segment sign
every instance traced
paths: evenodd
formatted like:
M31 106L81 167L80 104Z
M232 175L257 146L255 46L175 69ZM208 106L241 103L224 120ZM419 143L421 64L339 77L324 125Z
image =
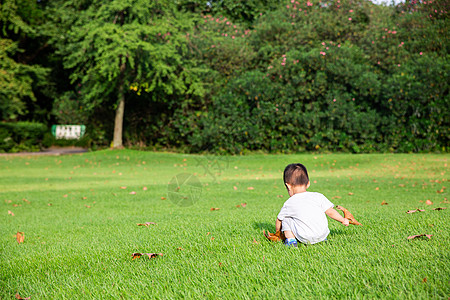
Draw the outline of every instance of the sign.
M80 139L85 133L85 129L86 129L85 125L53 125L52 128L52 133L56 138L57 139Z

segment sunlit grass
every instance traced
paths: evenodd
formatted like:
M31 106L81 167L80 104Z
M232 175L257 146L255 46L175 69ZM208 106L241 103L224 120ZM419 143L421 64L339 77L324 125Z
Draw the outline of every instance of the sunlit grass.
M129 151L96 151L81 155L46 157L0 157L0 164L0 298L11 299L16 293L33 299L56 298L227 298L328 298L332 297L365 298L446 298L449 294L449 209L436 211L431 208L448 207L448 155L334 155L318 154L296 155L255 155L239 157L220 157ZM323 193L334 203L347 207L364 226L345 227L329 219L330 234L328 243L294 249L265 241L260 228L273 230L276 216L287 197L281 178L285 165L293 162L305 163L310 173L311 190ZM194 206L182 207L172 203L167 194L167 185L172 178L181 173L194 174L204 186ZM133 252L164 253L156 259L130 259ZM433 235L431 239L407 240L408 236L424 233ZM14 238L18 230L25 233L25 242L19 245ZM426 212L406 214L407 209L423 208ZM135 225L143 222L157 222L149 227ZM246 202L246 207L235 207ZM221 208L212 212L210 207ZM424 204L429 199L433 205Z

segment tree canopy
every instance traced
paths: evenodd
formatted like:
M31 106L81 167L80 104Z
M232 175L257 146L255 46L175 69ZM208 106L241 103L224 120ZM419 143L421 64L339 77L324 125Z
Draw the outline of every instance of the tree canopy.
M193 151L240 153L250 150L281 151L297 151L314 150L363 152L384 151L448 151L450 137L449 122L449 74L448 3L444 1L410 1L391 6L377 5L365 0L307 1L199 1L195 0L159 1L130 0L118 1L83 0L55 1L5 0L0 11L1 38L0 43L0 110L4 121L31 120L48 124L58 122L87 124L92 143L122 147L122 136L125 144Z

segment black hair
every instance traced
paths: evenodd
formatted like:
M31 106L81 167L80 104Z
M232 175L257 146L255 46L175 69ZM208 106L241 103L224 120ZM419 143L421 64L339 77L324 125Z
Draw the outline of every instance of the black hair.
M307 186L309 182L309 178L306 167L302 164L298 163L294 164L290 164L285 168L283 176L284 183L287 183L293 186Z

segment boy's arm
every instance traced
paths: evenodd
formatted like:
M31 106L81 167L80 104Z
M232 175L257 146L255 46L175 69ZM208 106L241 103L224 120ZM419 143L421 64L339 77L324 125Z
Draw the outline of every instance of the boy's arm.
M277 218L276 223L276 232L281 231L281 226L282 228L281 224L282 226L282 221Z
M331 218L337 221L342 223L343 225L348 226L349 226L349 220L343 217L332 207L331 207L324 212Z

